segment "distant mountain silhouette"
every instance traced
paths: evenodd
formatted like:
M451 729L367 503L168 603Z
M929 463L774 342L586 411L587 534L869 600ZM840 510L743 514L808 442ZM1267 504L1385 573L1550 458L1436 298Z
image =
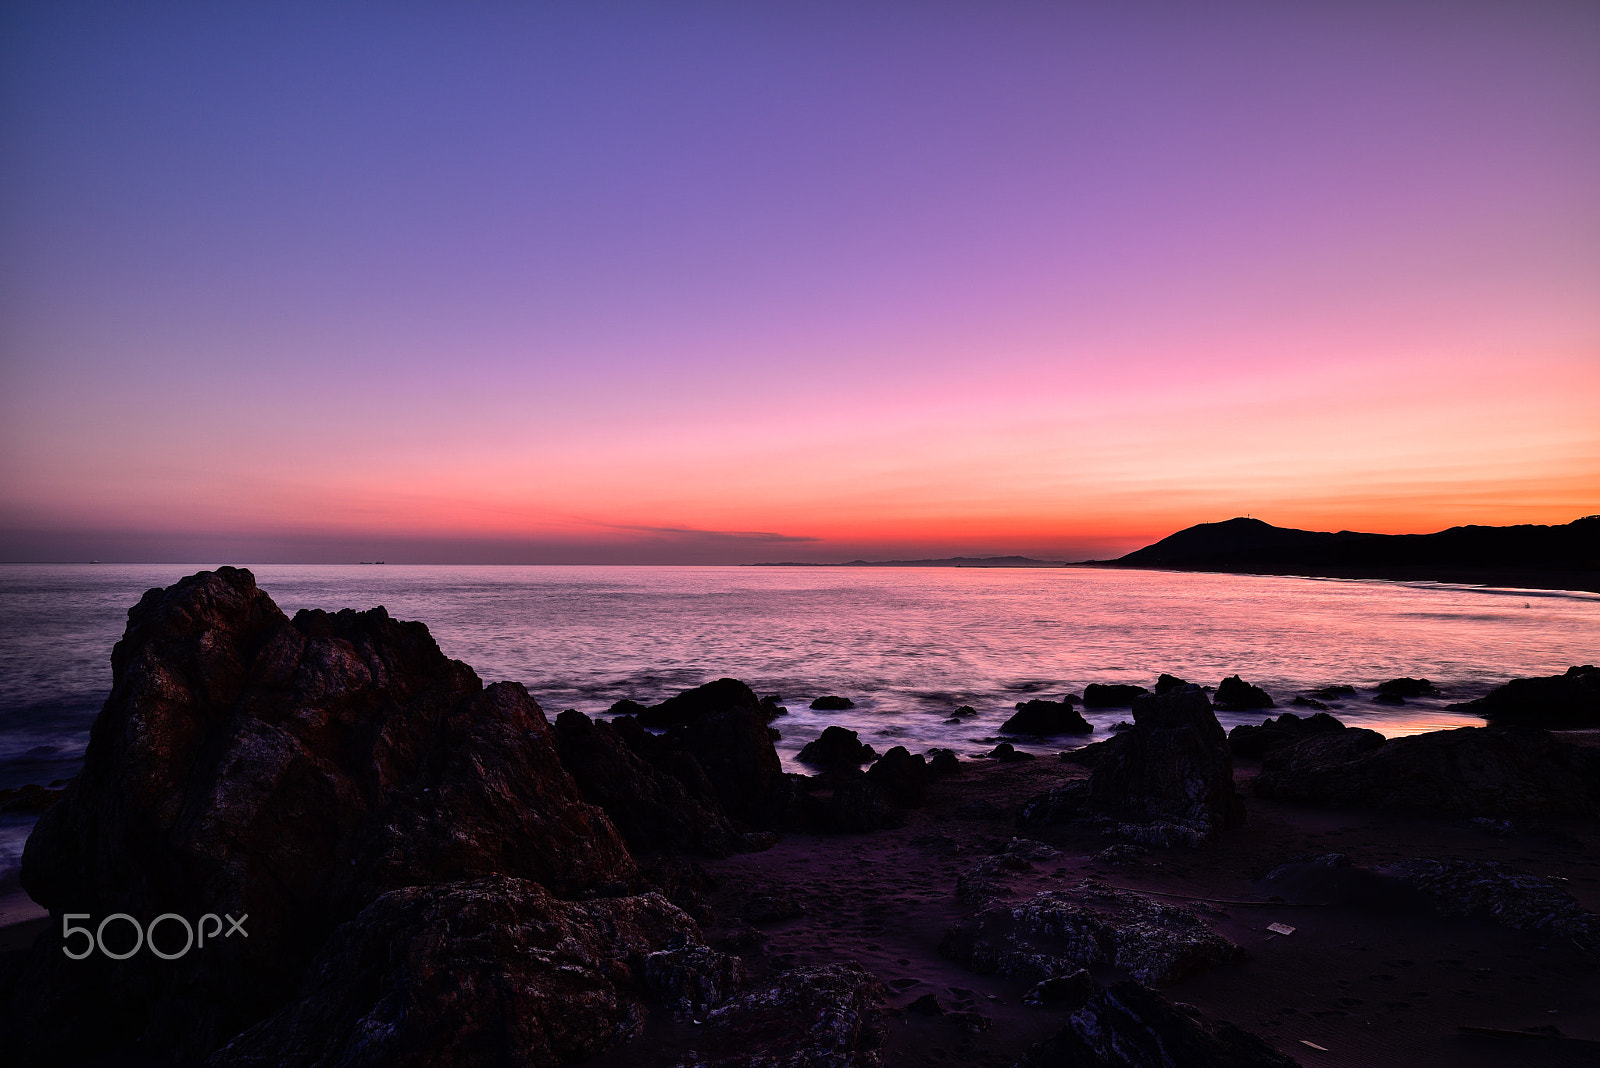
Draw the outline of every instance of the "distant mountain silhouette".
M796 562L762 563L751 566L811 566L934 567L1059 567L1064 565L1058 561L1049 561L1014 555L990 557L961 557L930 559L873 561L858 559L839 564L808 564Z
M1113 561L1100 562L1116 566L1208 571L1404 579L1589 590L1600 589L1600 516L1588 516L1565 525L1461 526L1429 534L1393 535L1347 531L1321 532L1276 527L1254 518L1239 518L1191 527Z

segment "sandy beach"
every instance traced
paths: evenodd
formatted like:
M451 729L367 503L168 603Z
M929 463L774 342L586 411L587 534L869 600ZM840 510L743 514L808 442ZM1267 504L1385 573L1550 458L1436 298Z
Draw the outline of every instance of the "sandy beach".
M1198 908L1216 930L1245 949L1248 959L1179 982L1161 992L1253 1032L1305 1065L1591 1065L1600 1054L1600 973L1577 947L1556 937L1393 909L1267 903L1253 882L1276 865L1301 855L1343 852L1365 867L1421 856L1496 861L1558 880L1586 909L1600 909L1600 829L1586 822L1551 824L1529 837L1499 838L1450 821L1403 818L1370 811L1304 808L1255 799L1248 787L1259 765L1242 760L1235 777L1250 814L1246 825L1199 849L1154 850L1131 865L1097 863L1104 841L1047 828L1015 829L1012 817L1021 798L1088 773L1072 765L1042 760L1009 764L974 762L963 774L934 784L927 807L911 813L904 828L851 836L788 835L771 850L703 864L722 886L709 898L719 920L706 931L712 944L737 945L747 917L766 939L743 953L753 974L854 958L883 980L890 994L884 1065L1010 1066L1032 1045L1063 1026L1064 1012L1020 1004L1030 981L972 974L938 953L944 932L970 910L955 897L956 878L982 857L1000 852L1019 835L1062 851L1013 878L1015 898L1092 879ZM608 1067L675 1064L694 1043L693 1026L657 1024L649 1040L593 1062ZM1513 1031L1553 1027L1562 1037L1510 1037L1462 1031L1462 1025ZM970 1034L954 1014L965 1009L989 1018L989 1030ZM948 1011L944 1018L905 1011L929 993ZM1295 927L1287 938L1265 930L1273 922Z

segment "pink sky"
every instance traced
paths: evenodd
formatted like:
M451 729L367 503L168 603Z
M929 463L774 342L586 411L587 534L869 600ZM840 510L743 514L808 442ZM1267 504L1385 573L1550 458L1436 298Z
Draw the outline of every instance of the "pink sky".
M43 6L11 16L0 135L17 168L0 180L0 559L329 559L706 562L1003 553L1072 559L1121 553L1188 525L1247 513L1284 526L1423 532L1461 523L1563 522L1600 510L1600 18L1588 5L1161 8L1142 15L957 3L930 13L904 6L738 8L359 13L199 8L184 18Z

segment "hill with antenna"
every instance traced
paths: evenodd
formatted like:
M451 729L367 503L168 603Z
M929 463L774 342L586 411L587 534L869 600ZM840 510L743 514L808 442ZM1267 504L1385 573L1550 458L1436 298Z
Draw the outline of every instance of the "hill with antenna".
M1460 526L1428 534L1379 534L1350 531L1322 532L1278 527L1246 516L1187 528L1115 560L1090 562L1103 566L1240 573L1289 574L1328 577L1375 578L1600 591L1600 514L1562 525Z

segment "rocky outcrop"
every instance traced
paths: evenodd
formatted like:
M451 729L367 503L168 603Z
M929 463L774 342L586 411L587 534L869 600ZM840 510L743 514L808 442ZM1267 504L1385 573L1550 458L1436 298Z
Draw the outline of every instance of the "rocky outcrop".
M809 706L812 710L825 711L841 711L856 707L852 699L835 695L829 695L815 698Z
M1067 890L1045 891L1019 903L993 903L950 929L940 944L940 953L975 972L1041 980L1096 966L1113 966L1150 985L1165 985L1245 956L1239 947L1211 930L1194 912L1176 905L1157 902L1089 880Z
M895 805L904 808L920 808L925 804L930 773L926 760L922 755L912 755L901 745L890 749L869 768L866 774L868 781L885 790Z
M645 983L655 997L679 1018L697 1021L741 991L746 982L746 970L740 958L719 952L704 945L688 945L652 952L645 958L643 971Z
M1054 702L1043 700L1032 700L1016 704L1016 713L1001 724L1000 731L1006 733L1049 737L1062 734L1083 734L1092 733L1094 729L1072 705L1070 701Z
M636 716L625 716L612 720L612 727L635 754L678 780L692 798L713 802L738 830L748 832L775 831L788 824L794 791L783 771L767 725L768 712L747 685L737 680L725 678L682 693ZM666 725L665 733L657 736L643 729L653 723Z
M1374 732L1348 729L1276 747L1268 752L1254 786L1257 796L1307 803L1382 808L1448 817L1539 815L1591 817L1600 813L1600 753L1559 740L1547 732L1531 728L1466 728L1385 740Z
M1477 700L1449 705L1450 709L1481 715L1494 725L1516 725L1555 729L1567 729L1600 727L1600 667L1585 665L1570 667L1563 675L1515 679Z
M1272 697L1263 689L1245 682L1238 674L1224 678L1215 691L1215 703L1218 708L1234 711L1240 711L1276 707Z
M1131 705L1136 697L1150 692L1143 687L1130 684L1090 684L1084 689L1083 703L1086 707L1099 708L1127 707Z
M469 667L444 657L422 624L393 621L385 611L301 612L289 621L244 570L223 567L150 592L130 612L126 634L113 650L113 688L91 732L83 770L39 822L24 852L22 884L52 914L248 914L249 937L223 940L173 962L142 953L116 963L99 954L78 963L62 957L58 941L35 949L12 1009L33 1045L66 1057L140 1036L146 1049L192 1056L205 1052L281 1002L328 933L388 890L496 873L536 881L558 897L622 888L636 881L637 871L616 830L600 810L584 802L557 757L543 711L517 683L484 687Z
M857 732L838 726L827 726L820 737L802 747L797 758L800 762L823 768L853 768L876 758L876 754L870 745L861 742Z
M1017 821L1020 827L1083 820L1095 825L1103 834L1145 846L1199 845L1218 831L1242 825L1246 812L1235 792L1229 744L1202 688L1190 684L1162 695L1145 695L1135 700L1133 727L1097 744L1062 756L1093 768L1089 782L1071 782L1026 800Z
M632 701L621 701L611 707L612 716L631 715L645 728L664 729L690 722L708 714L720 713L733 708L744 708L765 721L773 717L768 713L777 706L775 699L769 708L765 708L752 690L740 680L725 677L678 694L654 706L644 706Z
M731 825L713 796L692 796L677 778L635 754L612 724L596 722L570 708L559 715L554 723L554 739L561 762L574 779L586 801L603 809L636 854L687 851L726 857L741 845L741 836Z
M1190 683L1183 679L1167 673L1161 673L1158 678L1154 691L1155 695L1163 695L1174 690L1188 686Z
M733 986L740 969L703 946L695 923L656 894L581 902L557 901L536 884L500 876L480 880L398 890L383 895L335 932L315 958L290 1003L210 1056L207 1068L296 1068L334 1064L379 1064L395 1068L464 1068L489 1063L553 1067L590 1058L638 1033L643 1023L651 985L671 1005L696 998L708 985L698 980L710 972L713 986ZM661 960L662 952L678 954L675 963Z
M766 986L729 1001L706 1016L696 1034L694 1059L681 1063L680 1068L866 1068L877 1068L882 1062L878 1051L885 1036L881 1013L885 992L879 981L855 961L785 971Z
M1259 727L1243 724L1234 727L1228 734L1229 747L1235 757L1260 759L1272 747L1289 742L1297 741L1314 734L1336 733L1345 730L1345 724L1323 711L1306 718L1286 712L1277 717L1265 719Z
M1243 824L1244 808L1234 793L1232 762L1226 738L1202 689L1192 685L1160 695L1143 695L1133 703L1134 730L1119 733L1108 740L1091 776L1087 802L1096 809L1146 819L1169 820L1191 823L1216 831Z
M1015 1068L1143 1068L1147 1066L1181 1066L1185 1068L1296 1068L1298 1062L1274 1049L1262 1039L1227 1022L1210 1020L1197 1010L1172 1003L1137 982L1115 982L1090 997L1058 1033L1031 1048Z

